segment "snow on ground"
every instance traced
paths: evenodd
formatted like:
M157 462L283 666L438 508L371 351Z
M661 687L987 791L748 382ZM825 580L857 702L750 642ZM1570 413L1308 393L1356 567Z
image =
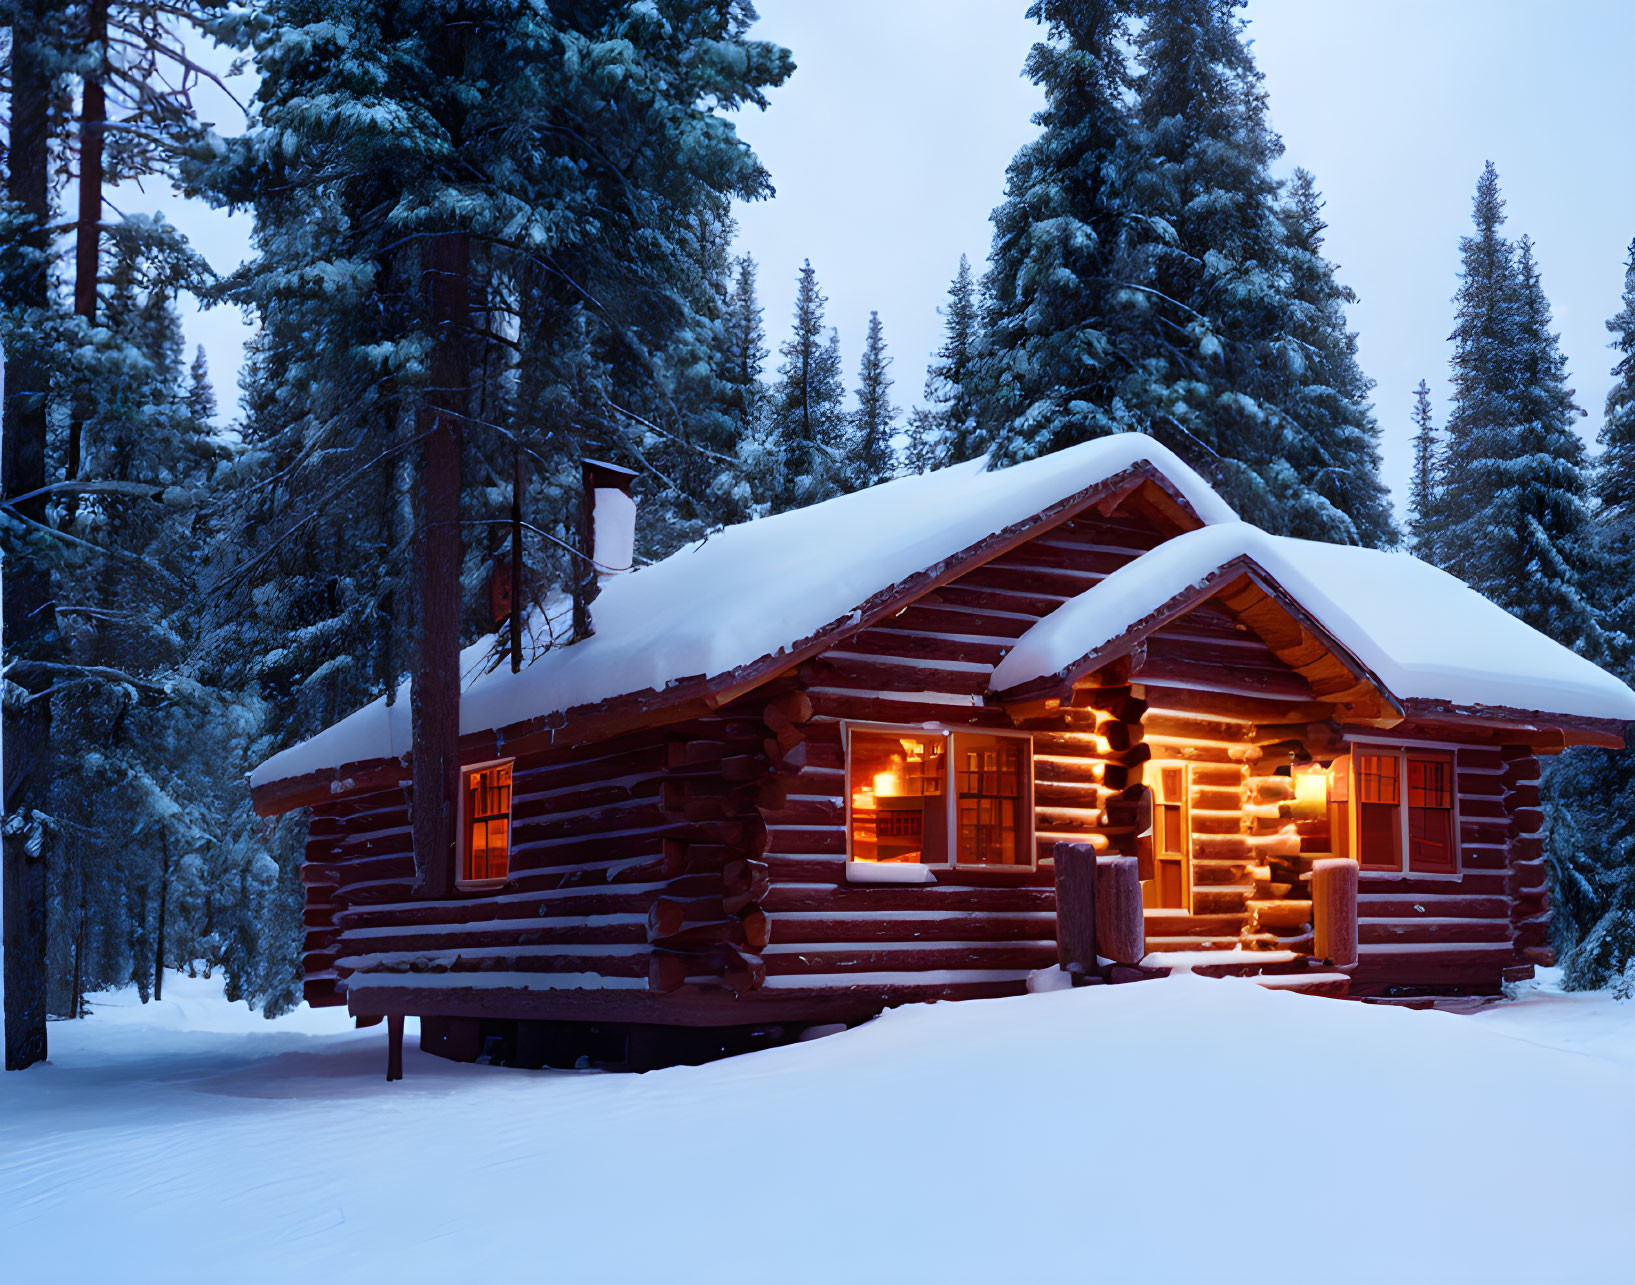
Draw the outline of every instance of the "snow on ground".
M1246 1273L1331 1281L1522 1282L1628 1279L1627 1218L1635 1203L1635 1004L1528 988L1518 1001L1468 1016L1335 1002L1187 975L1157 982L901 1009L851 1032L715 1064L636 1076L459 1066L407 1049L405 1081L384 1083L384 1028L353 1032L336 1010L302 1011L272 1023L222 1000L218 984L170 977L162 1005L107 995L88 1021L52 1024L52 1063L0 1079L0 1278L32 1282L530 1279L571 1282L695 1282L746 1274L776 1282L1225 1281Z

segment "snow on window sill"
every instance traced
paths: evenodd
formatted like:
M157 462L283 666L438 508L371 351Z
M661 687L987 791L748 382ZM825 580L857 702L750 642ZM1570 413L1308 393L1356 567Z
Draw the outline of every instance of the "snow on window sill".
M926 884L937 882L934 870L927 866L915 863L860 861L848 861L846 865L847 883L906 884Z

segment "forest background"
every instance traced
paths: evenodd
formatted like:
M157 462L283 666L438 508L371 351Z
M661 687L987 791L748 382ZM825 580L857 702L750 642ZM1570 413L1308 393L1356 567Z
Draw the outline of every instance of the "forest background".
M1254 521L1299 535L1414 548L1603 664L1629 672L1627 525L1635 409L1635 278L1626 277L1635 166L1608 99L1635 24L1622 5L1580 4L1544 24L1527 4L1309 6L1254 0L1251 29L1227 0L873 6L717 3L354 5L339 19L321 5L12 0L6 7L7 201L0 241L6 353L7 940L38 942L39 1006L8 985L8 1029L78 1012L87 991L132 980L157 990L165 966L226 968L230 990L276 1012L299 1000L301 825L250 816L242 776L255 761L434 663L416 605L454 593L462 642L493 628L488 596L515 497L528 516L527 599L550 614L574 580L573 462L588 449L641 471L647 558L725 523L986 450L1016 460L1119 428L1152 432L1194 461ZM1576 754L1553 773L1558 942L1578 983L1630 982L1635 913L1623 768L1615 755ZM108 100L99 220L80 207L95 82ZM452 449L464 487L432 496L439 445ZM569 645L569 626L532 634L530 646Z

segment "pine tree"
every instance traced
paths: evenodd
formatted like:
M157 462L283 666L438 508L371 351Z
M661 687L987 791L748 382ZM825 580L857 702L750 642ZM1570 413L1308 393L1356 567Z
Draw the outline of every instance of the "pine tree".
M865 344L859 368L858 404L853 431L854 454L852 458L855 486L868 486L887 479L895 473L895 453L892 442L898 411L890 402L891 379L888 372L892 359L887 354L878 312L871 311Z
M202 345L198 345L194 359L189 370L189 382L186 397L188 412L196 422L202 425L213 420L218 410L213 387L210 379L205 350Z
M1596 473L1596 489L1600 503L1598 539L1603 551L1603 564L1612 573L1602 589L1610 625L1626 637L1635 640L1635 584L1628 571L1635 562L1635 240L1631 241L1626 261L1621 310L1606 323L1618 358L1613 368L1614 383L1607 395L1599 440L1602 449Z
M826 302L809 261L805 262L799 276L791 336L780 345L779 378L770 393L764 436L751 463L751 484L774 512L809 505L846 490L848 419L845 410L837 333L825 328L824 309Z
M957 456L962 457L980 441L974 415L978 401L975 388L980 326L975 285L968 258L964 254L949 289L947 305L939 310L944 319L944 339L928 368L924 390L925 405L915 408L910 415L905 463L910 472L922 473Z
M1338 281L1336 266L1323 257L1323 202L1310 171L1296 168L1281 206L1290 290L1286 386L1278 396L1278 406L1299 431L1290 461L1299 479L1299 489L1321 497L1308 513L1290 512L1284 516L1283 528L1294 534L1307 533L1376 546L1392 545L1396 539L1387 491L1380 475L1379 429L1368 401L1374 384L1357 363L1357 335L1348 328L1345 307L1356 302L1356 294ZM1336 512L1349 519L1350 530L1335 527Z
M1047 38L1032 46L1024 72L1046 93L1038 137L1019 151L1008 168L1005 200L994 212L984 347L979 376L978 416L916 417L910 466L922 470L932 456L963 460L992 450L1006 462L1035 457L1082 440L1138 426L1122 413L1119 391L1129 367L1120 331L1147 301L1117 282L1119 248L1134 210L1128 203L1132 159L1124 45L1128 38L1131 4L1115 0L1035 0L1027 16L1045 25ZM968 292L969 268L964 264L951 298L948 347L968 342L969 328L957 320ZM932 394L930 376L926 392L934 412L953 388ZM938 353L945 372L951 360Z
M218 38L255 53L260 79L249 131L192 178L220 204L254 208L257 261L232 281L231 298L258 310L262 327L246 393L245 454L229 483L239 556L223 568L211 605L213 651L226 681L263 699L278 743L299 739L414 674L417 852L430 889L446 877L452 780L432 763L452 740L458 646L493 627L479 599L517 502L528 528L523 595L537 602L566 580L587 606L586 563L577 546L578 457L589 453L637 467L668 540L710 520L701 504L716 475L679 464L721 455L714 372L730 201L768 195L769 179L726 117L790 73L786 51L745 37L752 15L746 5L446 6L368 1L338 10L311 0L268 0L253 11L226 9L211 27ZM299 852L299 825L285 823L269 847L282 886ZM252 851L248 817L232 837Z
M762 391L761 379L768 353L763 321L764 311L758 300L756 285L757 266L752 256L746 254L735 260L732 288L727 300L720 364L720 377L729 389L729 409L737 421L741 438L749 434L759 413Z
M1553 762L1546 778L1557 913L1554 925L1569 988L1609 988L1626 998L1635 993L1635 777L1629 771L1627 752L1577 748ZM1635 680L1635 601L1628 570L1635 555L1635 244L1632 240L1626 261L1621 310L1606 323L1617 358L1599 435L1602 451L1596 465L1596 488L1600 502L1595 531L1599 551L1598 582L1611 644L1608 660L1626 681Z
M1496 171L1490 162L1478 183L1474 209L1476 233L1462 240L1464 271L1459 294L1453 375L1455 401L1450 421L1446 489L1460 498L1457 513L1450 513L1441 550L1449 569L1498 603L1557 640L1598 657L1607 643L1592 596L1593 555L1589 523L1590 477L1585 449L1572 424L1585 413L1575 405L1530 240L1524 237L1518 250L1499 234L1504 218Z
M1352 298L1321 254L1321 203L1308 176L1299 179L1287 204L1271 171L1283 145L1266 121L1266 94L1237 15L1240 0L1136 0L1131 4L1041 0L1030 12L1048 22L1053 42L1034 47L1028 70L1047 92L1041 134L1012 161L1005 203L995 212L986 336L979 366L982 413L975 431L954 444L957 455L993 449L999 459L1024 459L1107 433L1132 430L1153 433L1210 478L1246 518L1274 530L1345 542L1385 543L1394 537L1378 471L1377 433L1343 308Z
M1428 385L1422 378L1415 392L1413 419L1415 430L1412 440L1413 466L1409 497L1409 548L1417 557L1437 563L1437 535L1441 519L1440 498L1441 449L1433 418Z

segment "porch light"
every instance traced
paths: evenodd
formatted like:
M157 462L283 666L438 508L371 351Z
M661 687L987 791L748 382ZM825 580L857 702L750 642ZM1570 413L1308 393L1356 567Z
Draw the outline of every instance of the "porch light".
M1319 820L1326 817L1329 797L1329 772L1319 765L1314 763L1295 766L1291 774L1294 787L1294 796L1290 809L1290 816L1296 820Z

